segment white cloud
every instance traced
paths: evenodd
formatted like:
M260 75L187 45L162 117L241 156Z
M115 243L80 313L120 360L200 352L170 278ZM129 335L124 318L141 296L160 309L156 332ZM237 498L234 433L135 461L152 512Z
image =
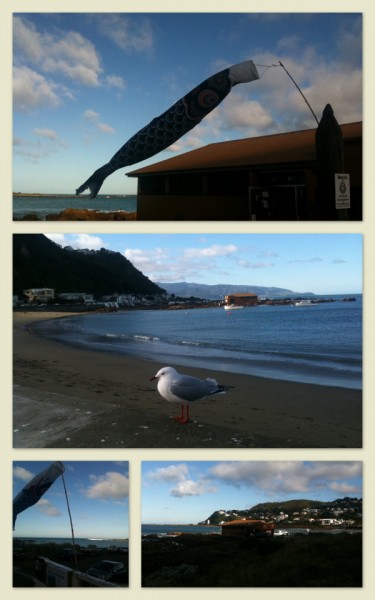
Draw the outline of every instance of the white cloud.
M227 245L214 245L203 248L186 248L184 251L184 256L188 258L211 257L226 256L231 255L238 252L238 247L232 244Z
M58 133L54 130L47 128L34 128L33 131L34 135L41 138L49 143L49 147L52 151L52 148L62 147L66 147L69 145L65 141L61 139ZM37 141L40 143L40 140Z
M47 232L46 236L53 241L63 247L70 246L75 249L85 249L98 250L106 246L105 245L100 237L95 235L89 234L48 234Z
M43 107L55 107L59 106L61 102L59 92L59 87L53 82L48 80L42 75L38 73L34 70L26 66L15 67L13 73L13 101L15 110L22 112L26 112L32 109Z
M99 119L99 113L91 109L87 109L84 113L84 119L90 121L95 121Z
M36 507L39 511L45 515L52 517L58 517L62 515L61 511L56 507L48 500L44 498L41 498L36 505Z
M49 129L35 128L33 131L37 136L44 137L51 140L56 140L58 139L58 135L56 131Z
M43 59L44 53L43 43L41 37L33 24L20 17L15 16L13 20L13 36L15 53L19 52L28 57L28 60L34 63L37 63Z
M251 462L229 462L216 464L210 471L210 475L225 483L239 487L252 487L266 493L271 496L282 493L310 493L324 487L328 489L334 489L335 485L338 492L340 486L346 486L348 479L361 476L362 466L360 462L334 461L306 463L295 461L255 461Z
M217 492L217 488L213 486L201 481L186 480L181 482L174 488L170 490L170 494L175 497L196 496L200 496L209 493L213 493Z
M362 74L360 70L354 70L349 73L335 72L324 66L320 71L317 71L311 85L305 89L305 94L317 114L319 120L327 103L330 103L334 110L336 119L341 123L353 122L359 120L362 110Z
M362 20L361 16L358 16L357 20L352 22L350 30L342 29L337 37L337 47L339 54L339 59L341 63L349 66L359 64L357 63L362 63L362 55L363 51L362 44Z
M171 484L172 483L178 484L169 490L170 495L174 497L197 496L209 493L215 493L218 489L207 480L199 479L195 481L190 478L188 465L184 463L178 463L176 464L158 468L154 471L148 474L148 481Z
M167 467L162 467L158 468L153 472L149 473L149 479L160 482L166 482L170 483L177 482L181 482L185 481L188 473L188 467L185 463L181 463L176 465L170 465Z
M86 109L83 114L84 120L90 123L94 126L96 130L102 133L114 133L115 129L109 125L100 121L100 114L95 111L91 109Z
M43 32L37 31L36 27L24 17L15 16L13 22L15 61L19 64L27 65L31 64L43 72L55 75L60 74L71 80L86 86L99 86L99 77L102 71L99 57L93 44L81 34L75 31L53 31Z
M13 141L15 151L15 155L20 156L26 161L34 164L38 164L42 159L47 158L50 154L46 149L46 148L37 143L30 140L25 140L24 138L16 137Z
M99 122L97 126L98 130L102 132L103 133L114 133L115 131L115 129L109 125L101 122Z
M99 55L96 50L94 44L79 32L54 30L40 31L25 17L15 16L13 20L14 60L14 108L18 111L25 112L42 107L59 107L64 99L73 99L74 95L71 89L57 78L62 76L69 85L73 84L86 87L96 87L102 84L101 78L103 72ZM112 76L106 83L117 87L122 87L120 77Z
M152 51L154 44L154 38L151 25L147 19L138 20L124 15L116 14L108 14L106 15L100 15L98 22L99 29L117 46L122 50L131 53L136 53L138 54Z
M361 494L362 491L357 487L344 482L345 483L332 482L328 487L333 491L339 494L339 495L358 494L356 493Z
M205 145L204 131L201 125L198 128L194 130L194 133L189 133L185 135L170 146L169 146L167 150L174 153L180 153L185 152L199 148Z
M298 259L290 261L289 260L289 264L293 264L297 263L301 264L312 263L318 263L323 262L323 259L320 257L310 257L312 258L302 259Z
M121 89L125 89L126 87L126 83L122 77L114 75L108 75L105 79L106 83L111 87Z
M241 138L255 135L258 129L265 130L273 124L273 120L267 109L258 102L244 97L238 93L234 93L229 96L228 101L223 104L221 110L220 119L222 123L222 129L233 129L239 131Z
M206 277L207 272L212 272L218 269L217 259L234 257L238 251L237 246L231 244L227 245L213 245L200 248L186 248L180 253L176 253L172 254L163 248L157 247L146 251L136 248L125 250L124 256L153 281L173 282L180 281L190 281L197 278ZM221 263L219 268L222 269Z
M13 474L14 478L19 479L25 482L31 481L31 480L34 476L35 475L23 467L16 466L13 470Z
M209 269L211 270L215 268L214 258L210 258L209 256L203 257L198 254L196 257L177 254L172 255L167 251L161 247L157 247L146 251L139 249L126 249L124 255L133 265L144 273L150 280L155 281L173 282L191 279L193 277L200 277Z
M342 123L360 120L362 116L362 71L359 65L362 50L361 19L359 18L351 31L341 31L337 37L339 50L338 59L328 60L313 47L307 47L301 52L301 44L297 35L279 39L279 54L272 54L267 51L258 50L252 57L256 65L269 65L270 68L259 66L260 80L236 87L221 105L207 117L199 128L202 145L208 134L222 142L225 138L225 131L231 129L238 130L241 138L251 136L310 128L316 126L316 121L302 96L288 75L278 62L281 61L303 92L319 120L327 103L332 105L337 120ZM227 61L217 61L216 68L221 69L228 65Z
M92 475L90 479L94 482L85 492L86 496L91 499L118 500L123 500L128 498L129 490L129 478L122 474L117 472L109 472L104 475L98 476Z
M55 75L59 74L63 75L69 79L74 80L78 83L87 86L99 86L99 77L101 70L91 65L79 64L70 64L67 56L64 61L62 58L49 58L45 60L42 67L45 72Z
M275 264L270 262L253 262L246 260L241 259L237 261L237 265L243 268L250 269L261 269L273 267L275 266Z
M168 264L170 256L167 251L160 247L156 247L148 251L136 248L133 249L129 248L124 251L124 256L135 266L141 270L150 271L150 270L154 271L160 268L164 270L169 267Z
M16 137L13 139L13 143L16 155L23 157L27 161L37 164L42 160L51 156L62 149L68 147L68 144L62 139L61 139L56 131L46 128L36 128L32 130L36 139L27 139L20 137Z
M43 40L47 39L46 45L46 54L41 64L42 69L48 72L60 73L71 79L88 86L95 86L99 85L99 77L102 71L99 57L93 44L78 32L70 31L62 33L53 39L43 36Z

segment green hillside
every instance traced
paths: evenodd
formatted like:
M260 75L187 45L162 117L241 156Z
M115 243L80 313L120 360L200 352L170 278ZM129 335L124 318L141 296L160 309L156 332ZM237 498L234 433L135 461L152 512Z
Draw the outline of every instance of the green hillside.
M70 248L63 248L50 240L46 236L39 234L14 234L13 239L13 294L22 294L24 289L46 287L55 289L57 293L70 292L83 292L95 294L106 294L125 293L149 295L159 294L164 291L145 276L131 264L129 260L119 253L102 249L97 251L91 250L74 250Z

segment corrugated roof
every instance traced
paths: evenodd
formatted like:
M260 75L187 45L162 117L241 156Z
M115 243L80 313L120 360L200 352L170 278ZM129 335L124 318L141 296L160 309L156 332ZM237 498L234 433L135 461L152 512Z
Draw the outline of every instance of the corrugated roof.
M298 163L315 161L315 140L316 128L300 131L276 134L253 138L248 138L232 141L209 144L203 147L128 173L128 176L150 175L159 173L185 171L189 171L230 168L238 167L289 163L298 162ZM362 122L340 125L344 140L348 141L362 139Z

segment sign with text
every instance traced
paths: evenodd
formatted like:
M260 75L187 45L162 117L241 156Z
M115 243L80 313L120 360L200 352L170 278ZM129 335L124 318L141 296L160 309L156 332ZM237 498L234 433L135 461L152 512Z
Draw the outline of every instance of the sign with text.
M346 209L350 208L350 174L335 174L335 203L336 209Z

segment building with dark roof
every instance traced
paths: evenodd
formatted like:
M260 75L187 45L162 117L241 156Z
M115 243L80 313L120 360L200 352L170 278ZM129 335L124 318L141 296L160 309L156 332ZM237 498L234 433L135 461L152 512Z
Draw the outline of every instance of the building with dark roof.
M316 154L316 129L305 130L210 144L206 146L128 173L128 177L138 177L137 220L289 220L334 220L340 218L333 199L329 212L321 209L322 190L319 190L318 164ZM344 172L350 175L350 207L347 212L347 219L362 220L362 122L341 125L344 162Z

